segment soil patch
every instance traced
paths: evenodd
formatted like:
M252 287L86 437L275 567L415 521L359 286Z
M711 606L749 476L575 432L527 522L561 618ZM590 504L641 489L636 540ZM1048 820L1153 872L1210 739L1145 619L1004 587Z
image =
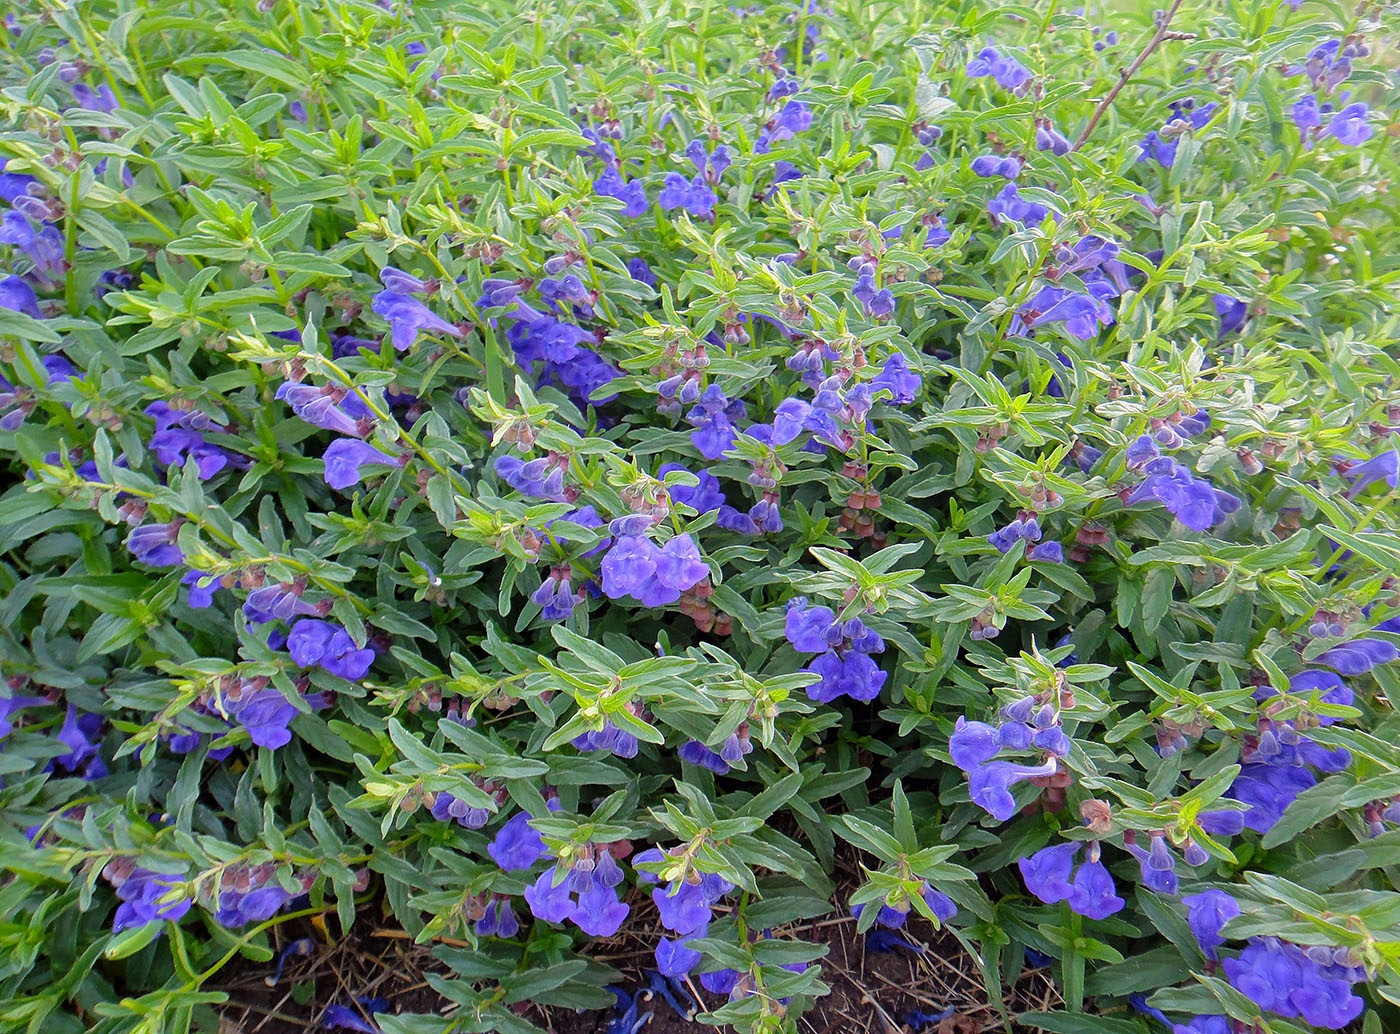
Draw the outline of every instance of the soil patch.
M857 932L854 919L842 917L797 924L776 932L826 944L829 950L821 964L832 993L820 999L797 1021L800 1034L973 1034L1001 1029L998 1011L989 1001L975 965L956 938L915 917L901 936L913 946L873 952L867 937ZM452 1006L425 980L428 973L448 973L426 945L415 945L403 930L376 927L369 921L356 925L365 933L329 946L310 929L288 931L287 939L310 935L316 944L309 955L289 958L279 981L269 984L275 966L240 962L217 987L230 995L220 1014L227 1034L301 1034L310 1029L323 1029L328 1008L364 998L384 998L391 1013L450 1013ZM616 937L595 943L594 956L623 972L630 988L646 985L645 971L654 966L653 948L661 931L646 921L624 927ZM524 1015L551 1034L605 1034L612 1012L532 1008ZM1006 1007L1012 1016L1022 1011L1055 1008L1060 1000L1046 969L1025 968L1007 994ZM717 1029L679 1016L664 1000L652 1000L641 1008L652 1013L641 1034L690 1034ZM693 993L708 1008L717 1008L724 1001L693 982Z

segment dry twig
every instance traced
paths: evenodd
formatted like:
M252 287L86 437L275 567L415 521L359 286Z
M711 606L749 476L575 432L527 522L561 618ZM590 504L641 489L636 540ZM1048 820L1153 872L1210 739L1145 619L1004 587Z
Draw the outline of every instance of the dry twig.
M1184 0L1174 0L1172 5L1161 19L1154 34L1128 68L1120 73L1119 80L1099 103L1086 126L1072 146L1071 150L1078 150L1086 141L1118 94L1165 38L1194 38L1191 34L1169 33L1169 25Z

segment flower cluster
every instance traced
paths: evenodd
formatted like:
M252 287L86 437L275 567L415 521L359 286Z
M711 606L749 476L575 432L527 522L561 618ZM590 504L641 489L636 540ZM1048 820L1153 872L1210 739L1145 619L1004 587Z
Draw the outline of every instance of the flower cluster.
M1224 959L1223 968L1231 984L1262 1009L1289 1018L1301 1017L1310 1025L1341 1030L1359 1016L1364 1006L1363 1000L1351 992L1353 985L1367 979L1367 974L1346 949L1306 948L1275 938L1255 938L1236 957Z
M119 904L112 918L112 929L115 934L127 929L143 927L153 922L178 920L190 910L193 901L183 893L184 874L164 874L138 867L128 858L115 858L103 868L103 876L114 888Z
M820 654L803 669L819 676L819 680L806 688L809 698L825 704L843 695L865 703L877 697L888 676L869 655L884 652L885 640L855 616L841 623L830 608L818 605L809 606L805 597L795 597L786 604L784 631L787 640L797 652Z
M1111 875L1099 859L1098 842L1091 842L1088 849L1088 858L1075 869L1075 862L1082 845L1078 843L1059 844L1047 847L1017 862L1027 889L1046 904L1065 901L1074 912L1091 919L1103 919L1120 911L1126 906L1124 900L1117 896L1115 884Z
M710 570L689 534L675 535L659 548L645 532L652 520L647 515L616 519L609 527L615 541L601 562L602 590L609 598L616 600L631 596L647 607L658 607L678 601L682 594L692 589L710 576Z
M1023 780L1051 778L1059 771L1058 756L1050 747L1069 749L1063 733L1055 723L1035 732L1023 721L1012 719L999 727L959 717L949 743L949 753L954 764L968 775L971 800L999 821L1009 820L1018 808L1009 788ZM1030 748L1038 735L1047 746L1040 747L1048 754L1040 765L1029 765L996 759L1003 749L1022 750Z
M625 876L613 852L614 845L585 843L571 845L568 857L547 868L524 892L526 902L535 918L555 923L570 921L586 934L595 937L609 937L616 933L630 912L630 906L620 900L618 889Z
M1170 168L1175 164L1182 138L1205 129L1212 121L1221 105L1214 101L1199 104L1193 99L1188 98L1172 102L1169 106L1170 116L1160 129L1149 132L1142 141L1139 161L1155 160L1161 167Z
M663 976L678 977L690 972L702 959L701 953L690 946L689 941L706 937L714 906L733 889L734 885L716 874L699 872L690 865L680 849L669 853L654 847L635 856L634 865L640 866L644 863L668 863L659 873L646 869L637 869L645 882L655 885L650 895L659 911L662 925L676 937L659 939L655 953L658 970Z
M888 929L894 930L903 929L910 915L911 904L907 896L900 894L892 894L881 901L875 923ZM947 922L958 914L957 906L950 897L933 887L926 880L921 883L918 893L935 917L941 922ZM862 903L851 907L851 914L858 919L867 906Z
M379 274L385 290L375 295L372 301L372 310L390 325L393 348L403 352L413 347L422 331L459 337L465 333L462 329L438 316L414 295L421 294L430 296L437 293L439 286L436 282L427 281L392 267L385 267Z
M1369 105L1359 101L1348 103L1349 94L1342 91L1336 104L1319 99L1328 95L1352 74L1354 59L1369 56L1370 49L1361 37L1349 37L1344 40L1335 38L1315 46L1302 64L1284 70L1289 77L1307 76L1313 92L1305 94L1290 107L1290 114L1306 148L1329 137L1346 146L1359 146L1374 136L1374 130L1368 123Z
M1135 487L1124 490L1124 503L1129 506L1150 500L1158 501L1185 526L1195 531L1206 531L1219 524L1242 507L1239 497L1217 488L1207 479L1196 476L1189 468L1170 457L1161 455L1160 446L1177 449L1190 437L1209 428L1209 415L1199 412L1191 416L1178 415L1175 421L1161 421L1152 435L1141 435L1130 444L1124 456L1129 469L1142 471L1147 477Z
M524 368L534 372L537 385L559 385L581 404L605 403L615 396L598 397L601 390L620 375L617 369L602 358L590 342L596 342L595 336L579 324L562 317L569 314L585 320L593 315L592 304L597 300L574 276L567 284L540 281L539 289L546 311L528 304L524 298L532 283L528 280L485 279L476 306L484 310L503 310L498 318L511 321L506 336L517 362ZM571 298L586 299L586 307L567 314L560 301L569 303Z
M21 1012L57 965L140 949L121 991L159 1011L164 978L226 955L224 925L252 944L285 919L368 908L423 940L472 938L472 952L439 952L459 1013L485 1029L518 1026L526 997L617 1011L612 1030L635 1034L649 999L767 1031L794 1026L821 994L815 960L841 893L881 948L913 951L929 914L961 939L1074 951L1026 958L1055 972L1067 1013L1115 1015L1128 982L1164 1005L1240 992L1194 1020L1128 997L1142 1015L1184 1034L1240 1034L1252 1022L1344 1027L1397 976L1383 946L1400 942L1387 849L1400 821L1391 715L1400 656L1394 294L1395 80L1375 3L1352 12L1194 3L1154 12L1054 8L1030 22L963 10L958 24L857 26L849 4L590 6L586 32L556 11L522 41L505 3L449 31L389 0L347 29L341 5L305 5L272 23L259 0L223 1L216 39L192 0L162 0L168 17L132 19L118 0L88 0L78 17L10 15L0 191L0 677L0 810L7 816L10 911L39 916L5 964ZM612 996L587 940L646 930L651 896L656 972ZM324 1022L359 1031L395 1025L347 988ZM68 978L75 1003L110 999L107 965ZM860 853L855 890L829 878L838 836ZM153 1018L109 1015L113 1034ZM956 1018L914 1011L910 1027Z

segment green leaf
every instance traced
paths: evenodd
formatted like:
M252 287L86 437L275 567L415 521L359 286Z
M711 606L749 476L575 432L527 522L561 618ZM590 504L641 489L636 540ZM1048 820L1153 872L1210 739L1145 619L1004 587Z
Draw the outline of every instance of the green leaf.
M41 321L9 308L0 307L0 336L9 336L31 341L56 343L61 340L60 335Z
M868 851L888 863L892 863L903 853L899 841L889 833L871 823L848 814L844 814L839 817L839 824L835 828L835 832L857 847Z
M102 954L110 960L117 960L129 957L147 946L164 932L164 922L155 921L128 928L110 938Z
M1097 1015L1087 1015L1080 1013L1050 1012L1033 1011L1020 1013L1016 1017L1017 1022L1026 1028L1043 1031L1049 1034L1149 1034L1149 1029L1144 1022L1137 1020L1120 1020Z

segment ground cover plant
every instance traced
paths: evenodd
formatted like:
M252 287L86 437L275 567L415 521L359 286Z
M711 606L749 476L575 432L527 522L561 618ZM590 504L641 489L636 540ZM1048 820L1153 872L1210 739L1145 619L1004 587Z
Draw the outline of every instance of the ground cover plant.
M49 1033L214 1030L221 973L363 935L367 913L432 949L446 1014L347 997L323 1022L391 1034L538 1029L542 1010L606 1009L614 1032L645 1020L641 990L589 950L631 923L655 930L652 1003L753 1032L792 1030L824 992L821 945L794 924L852 912L870 950L895 946L914 915L961 941L994 1004L1030 956L1051 968L1064 1008L1002 1014L1006 1028L1121 1034L1395 1030L1400 1023L1400 509L1398 12L1377 2L1026 4L565 0L539 4L320 0L47 0L7 8L0 187L0 667L0 1027ZM861 866L855 886L831 879L838 856Z

